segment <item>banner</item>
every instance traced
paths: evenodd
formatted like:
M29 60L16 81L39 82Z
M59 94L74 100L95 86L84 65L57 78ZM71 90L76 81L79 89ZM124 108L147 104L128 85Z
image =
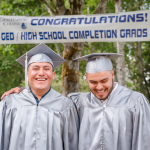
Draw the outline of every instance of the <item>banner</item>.
M0 44L14 44L37 43L57 43L80 42L108 42L125 41L123 42L132 41L150 41L150 10L146 10L144 11L124 12L117 14L105 14L83 15L72 15L48 17L47 16L43 17L37 17L15 16L0 16Z

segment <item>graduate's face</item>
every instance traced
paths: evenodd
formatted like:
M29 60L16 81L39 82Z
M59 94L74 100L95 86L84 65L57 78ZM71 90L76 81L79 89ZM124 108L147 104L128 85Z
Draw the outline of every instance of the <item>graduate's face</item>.
M90 89L93 94L99 99L102 100L106 100L112 91L113 89L113 83L114 75L114 71L102 71L104 72L94 73L86 73L86 75L85 75Z
M53 69L51 64L47 62L36 62L38 63L34 63L30 64L29 68L28 69L28 79L31 89L35 91L36 90L40 90L44 92L47 92L49 89L53 80L54 80L55 74L55 72L53 72Z

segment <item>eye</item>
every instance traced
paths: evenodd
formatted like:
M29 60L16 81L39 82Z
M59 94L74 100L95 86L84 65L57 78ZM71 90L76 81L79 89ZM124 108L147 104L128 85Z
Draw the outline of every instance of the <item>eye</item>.
M105 83L107 82L107 80L103 80L100 82Z
M50 68L45 68L45 70L50 70Z
M92 84L96 84L98 82L92 81L89 82Z
M33 68L33 70L38 70L38 68Z

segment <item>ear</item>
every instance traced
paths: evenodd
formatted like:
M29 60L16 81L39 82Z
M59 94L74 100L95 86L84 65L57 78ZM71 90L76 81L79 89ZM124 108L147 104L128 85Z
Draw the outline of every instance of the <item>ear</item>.
M87 80L87 74L86 72L84 77L83 77L86 82Z
M55 72L52 72L52 80L56 79L55 78Z
M114 70L112 70L112 77L114 81Z

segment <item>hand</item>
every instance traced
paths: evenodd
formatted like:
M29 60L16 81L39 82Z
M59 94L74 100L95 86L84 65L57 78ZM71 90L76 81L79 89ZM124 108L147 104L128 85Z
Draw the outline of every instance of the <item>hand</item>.
M16 93L20 93L23 89L19 87L14 87L16 88L13 88L10 90L6 92L2 95L1 99L2 101L4 97L10 95L8 94Z

